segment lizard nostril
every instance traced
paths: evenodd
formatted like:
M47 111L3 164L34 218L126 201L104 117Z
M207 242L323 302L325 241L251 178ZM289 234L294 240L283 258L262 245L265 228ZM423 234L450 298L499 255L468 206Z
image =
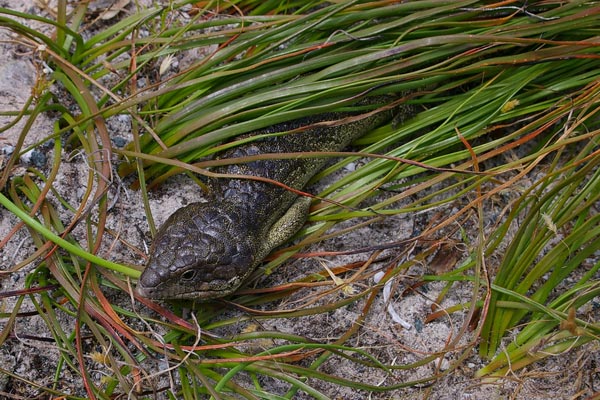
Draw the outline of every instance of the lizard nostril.
M155 288L160 285L161 279L160 275L156 271L146 268L140 277L138 283L138 287L145 290Z

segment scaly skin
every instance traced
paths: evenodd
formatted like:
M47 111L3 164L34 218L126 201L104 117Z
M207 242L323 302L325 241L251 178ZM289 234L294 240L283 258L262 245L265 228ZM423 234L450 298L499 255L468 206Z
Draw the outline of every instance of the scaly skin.
M203 300L225 296L234 292L273 249L288 240L305 223L311 199L301 197L281 187L268 183L244 179L213 179L210 184L212 198L206 203L194 203L180 209L171 215L159 230L151 248L149 261L138 282L137 291L145 297L156 299L194 299ZM219 158L230 158L270 153L329 151L340 151L355 139L392 119L392 111L388 110L349 123L328 127L315 127L299 132L258 140L224 152ZM219 173L253 175L271 179L300 190L325 162L325 158L299 158L295 159L262 160L244 164L226 166L214 170ZM351 115L347 113L327 113L276 125L253 134L284 132L319 122L340 120ZM390 101L390 97L376 97L367 100L362 104L384 104Z

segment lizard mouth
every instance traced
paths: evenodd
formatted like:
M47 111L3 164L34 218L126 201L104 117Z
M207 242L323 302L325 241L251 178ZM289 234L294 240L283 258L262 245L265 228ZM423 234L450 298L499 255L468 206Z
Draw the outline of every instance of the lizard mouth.
M225 291L219 290L202 289L201 291L195 290L188 292L179 292L175 293L163 291L158 287L148 287L138 284L136 288L136 292L143 297L153 300L192 300L201 302L215 299L223 297L233 292L234 290Z
M148 267L140 277L135 291L143 297L155 300L178 299L191 299L199 301L204 301L228 295L234 292L242 283L245 276L235 275L226 279L213 279L209 282L196 279L197 277L202 275L199 270L190 269L170 279L165 280L164 271L157 271Z

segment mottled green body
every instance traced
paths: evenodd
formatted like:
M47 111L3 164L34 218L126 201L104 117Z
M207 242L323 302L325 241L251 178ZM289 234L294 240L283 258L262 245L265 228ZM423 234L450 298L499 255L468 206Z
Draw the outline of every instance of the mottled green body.
M214 179L210 184L212 199L207 203L194 203L178 210L163 224L154 241L147 266L138 283L138 291L146 297L161 299L190 298L207 299L225 296L236 290L257 266L273 249L286 241L305 223L310 199L301 197L277 185L246 179ZM219 158L231 158L273 153L328 151L340 151L352 141L378 126L392 119L392 112L387 110L345 124L342 120L352 115L345 113L329 113L276 125L253 134L284 132L326 121L342 121L338 126L314 126L302 131L254 141L221 154ZM218 168L215 172L261 176L300 190L325 162L325 158L298 158L290 159L262 160ZM391 99L385 97L377 97L366 102L383 104Z

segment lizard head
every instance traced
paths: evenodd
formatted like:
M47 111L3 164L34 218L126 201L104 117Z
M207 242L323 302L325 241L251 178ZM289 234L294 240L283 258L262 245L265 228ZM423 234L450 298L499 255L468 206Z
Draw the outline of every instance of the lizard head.
M255 245L251 242L251 234L244 234L243 224L240 217L234 207L228 207L226 203L215 204L211 203L194 203L178 210L168 218L159 231L150 250L149 260L138 282L137 290L142 296L154 299L192 299L203 300L225 296L235 291L251 273L255 262Z

